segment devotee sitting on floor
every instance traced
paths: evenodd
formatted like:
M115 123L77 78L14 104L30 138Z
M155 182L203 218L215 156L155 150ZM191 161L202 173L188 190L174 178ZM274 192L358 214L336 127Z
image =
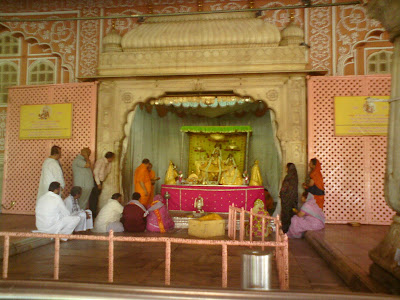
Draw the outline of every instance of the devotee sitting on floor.
M299 212L296 210L297 215L293 216L291 222L287 236L290 238L301 238L304 232L311 230L320 230L324 228L325 222L325 217L322 209L318 206L314 197L311 193L305 192L302 195L302 202L304 203Z
M323 177L321 171L321 165L319 161L315 158L314 158L310 160L309 166L311 170L310 174L309 175L310 179L308 182L304 183L303 184L304 189L308 192L314 195L314 197L318 206L323 210L324 198L325 193L324 188Z
M74 186L70 191L70 195L66 198L64 200L65 205L71 215L80 217L80 221L74 231L85 231L93 228L93 224L92 213L90 210L85 210L81 209L78 202L82 194L82 188L78 186Z
M149 214L147 218L147 223L146 230L154 232L159 232L163 233L169 230L174 228L174 222L169 214L167 209L163 202L163 197L160 195L156 195L149 209Z
M61 187L59 194L65 186L64 178L63 173L59 160L61 157L61 148L57 146L52 146L51 153L50 157L46 158L44 162L43 162L41 174L37 196L37 200L43 195L47 193L49 187L52 182L59 182Z
M61 187L59 182L51 182L47 192L37 200L35 211L37 232L56 234L71 234L77 226L80 221L80 216L71 216L63 201L59 195Z
M137 192L141 195L140 199L140 203L142 203L146 208L148 204L149 206L149 197L151 192L151 188L152 186L150 177L148 169L148 165L150 164L150 160L145 158L140 166L136 168L134 175L134 186L135 192Z
M297 209L298 205L298 176L296 168L293 163L287 163L286 170L287 174L284 179L282 185L280 192L281 204L282 206L281 211L282 229L285 234L289 230L291 219L294 215L293 208Z
M139 201L142 196L137 192L132 193L132 200L128 202L128 203L124 208L122 215L121 221L124 227L125 231L130 232L144 232L146 228L146 219L148 212L145 206Z
M101 209L96 219L95 220L93 232L103 233L112 230L115 232L124 232L124 227L120 221L124 207L121 205L123 200L122 199L122 195L119 193L115 193L108 201L106 205Z
M111 171L111 162L115 159L115 154L112 152L107 152L104 157L100 159L95 162L93 172L95 184L90 195L89 202L89 208L92 212L94 217L96 217L99 197L102 189L103 182Z

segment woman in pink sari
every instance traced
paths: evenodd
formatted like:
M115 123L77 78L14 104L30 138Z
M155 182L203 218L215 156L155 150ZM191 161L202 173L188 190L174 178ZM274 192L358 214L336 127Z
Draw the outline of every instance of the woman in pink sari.
M156 195L154 198L150 208L148 210L149 214L147 217L147 223L146 227L147 231L158 232L164 233L169 230L174 228L174 222L168 212L168 210L162 201L163 201L163 197L160 195Z
M288 238L301 238L304 232L311 230L319 230L324 228L325 224L325 217L322 209L318 206L314 197L311 193L305 192L302 195L302 202L305 202L301 208L297 215L293 216L291 220L291 224L287 233Z

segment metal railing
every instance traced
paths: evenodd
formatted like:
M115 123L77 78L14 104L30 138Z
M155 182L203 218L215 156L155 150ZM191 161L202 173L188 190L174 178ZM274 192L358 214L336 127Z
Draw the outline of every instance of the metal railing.
M171 244L207 245L211 245L216 246L220 245L222 249L222 287L227 289L228 281L227 273L228 271L228 246L266 247L274 247L283 248L287 247L287 239L280 242L256 241L215 240L185 239L181 238L159 237L146 237L124 236L114 236L114 232L110 231L108 236L82 235L73 235L51 234L24 232L0 232L0 236L4 236L3 264L2 275L3 280L8 278L10 237L18 237L54 238L55 242L54 265L53 280L59 280L60 264L60 239L79 240L101 241L108 242L108 282L114 282L114 242L158 243L165 243L165 285L169 286L171 283ZM288 285L285 280L283 285L280 279L281 285L281 289L287 289Z
M249 237L250 247L255 246L260 246L256 243L261 243L262 251L266 247L275 247L275 256L278 272L280 288L284 290L289 289L289 262L288 239L287 235L281 230L281 222L279 216L274 217L253 213L253 208L249 211L244 210L244 208L235 207L233 203L229 208L228 223L228 235L232 240L236 240L237 222L237 216L239 213L239 242L245 242L245 223L248 222L249 226ZM262 225L261 232L261 242L253 241L253 219L255 218L261 218ZM265 232L269 222L273 222L275 226L275 241L265 242ZM248 214L248 220L246 218Z

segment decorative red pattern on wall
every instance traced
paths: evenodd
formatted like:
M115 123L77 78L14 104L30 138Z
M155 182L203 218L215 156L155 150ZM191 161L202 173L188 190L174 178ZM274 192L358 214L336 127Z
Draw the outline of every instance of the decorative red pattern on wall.
M324 210L328 223L338 223L357 222L365 224L390 224L394 211L389 208L384 199L384 176L386 160L386 137L379 136L373 137L336 137L334 129L334 96L377 96L390 95L390 76L340 76L336 77L311 77L308 82L308 155L310 159L316 156L321 162L322 166L326 192Z
M392 45L388 40L388 36L380 35L385 31L378 21L369 19L365 7L361 5L354 6L326 7L307 9L287 9L263 11L260 18L269 23L275 24L281 31L290 23L290 14L293 13L294 23L304 29L306 36L305 42L310 45L309 54L310 68L328 70L328 74L336 75L361 75L366 73L363 66L367 57L360 57L369 41L374 43L374 49L366 51L377 52L382 47L390 50ZM46 44L50 46L53 53L58 53L62 59L62 65L77 76L95 76L98 62L98 56L101 40L111 29L114 21L115 28L121 36L138 26L137 19L131 18L116 19L118 20L37 22L5 22L1 24L16 35L21 34L26 38L35 39L40 44ZM18 18L78 17L129 15L137 15L149 13L149 3L154 14L169 13L196 12L198 8L198 0L161 0L153 1L139 0L135 1L127 0L46 0L36 1L8 0L2 7L2 12L11 14L18 13ZM203 2L202 11L232 10L249 8L249 0L211 0ZM304 4L301 0L259 0L254 3L254 8L279 7ZM340 2L332 0L313 0L313 4L327 4Z
M4 155L5 139L5 133L6 119L7 107L0 107L0 155Z
M11 88L9 92L9 100L7 116L7 125L5 155L5 162L2 203L5 207L9 207L12 201L16 201L15 206L9 210L3 209L1 213L26 214L34 214L36 199L42 164L45 158L50 155L50 149L53 144L62 147L62 156L60 160L62 165L66 184L66 192L72 187L72 173L71 164L73 160L83 147L95 148L97 83L77 83L72 84L32 86L26 86ZM40 140L19 140L20 105L54 104L57 103L73 103L73 116L72 139ZM95 157L93 152L91 157Z

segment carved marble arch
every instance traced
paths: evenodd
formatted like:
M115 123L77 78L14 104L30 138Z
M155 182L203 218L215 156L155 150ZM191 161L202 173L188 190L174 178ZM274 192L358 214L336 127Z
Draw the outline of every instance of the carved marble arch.
M164 97L168 93L165 93L159 97L150 97L144 100L135 102L130 110L126 111L124 118L125 118L125 122L123 126L123 138L121 142L120 153L119 168L120 172L118 172L120 178L118 179L120 191L124 191L123 171L125 162L127 155L128 145L131 133L132 125L138 108L144 109L148 112L156 107L155 103ZM277 119L276 108L275 110L268 99L260 99L254 100L254 98L244 93L239 93L236 89L235 92L236 96L245 99L251 99L253 105L258 107L248 112L248 113L252 113L257 117L261 117L268 111L270 113L275 146L279 157L280 163L282 166L282 152L280 140L277 133L278 124ZM158 115L162 118L164 115ZM213 94L211 91L209 94ZM190 92L191 95L193 92Z

